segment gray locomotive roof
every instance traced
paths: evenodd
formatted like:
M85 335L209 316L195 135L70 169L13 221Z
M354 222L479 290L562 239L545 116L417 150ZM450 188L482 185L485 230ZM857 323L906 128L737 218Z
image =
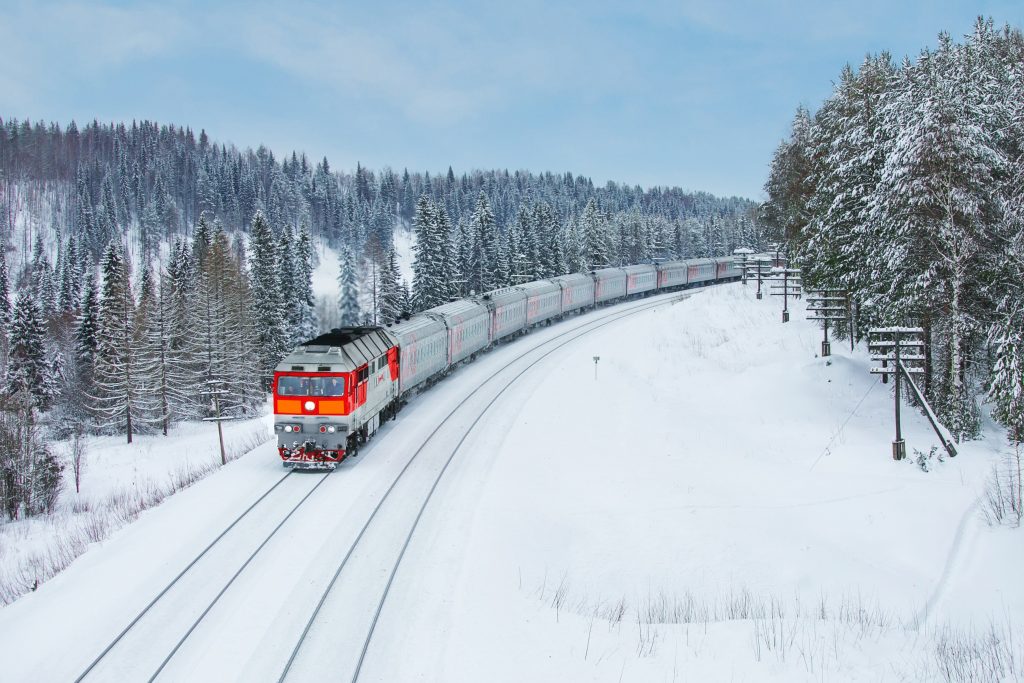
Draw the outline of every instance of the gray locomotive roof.
M343 372L353 370L386 353L393 344L385 331L381 328L344 328L324 334L297 347L283 359L276 369L280 371L316 371L323 367L329 367L331 371Z
M623 267L621 270L625 271L627 274L638 273L648 273L656 271L654 265L641 264L639 265L632 265Z
M555 282L544 280L539 281L534 281L515 286L515 287L529 295L554 291L560 289L559 285Z

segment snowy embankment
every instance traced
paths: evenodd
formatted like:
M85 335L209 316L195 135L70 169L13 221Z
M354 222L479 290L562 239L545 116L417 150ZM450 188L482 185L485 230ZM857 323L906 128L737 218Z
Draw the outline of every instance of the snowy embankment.
M957 459L894 462L890 457L893 426L891 389L869 373L867 355L835 341L833 358L817 358L822 331L804 319L799 301L790 324L781 325L779 300L755 301L752 288L737 284L708 289L689 300L603 329L553 355L522 382L466 444L415 539L379 628L365 680L523 681L588 680L967 680L967 671L992 681L1002 661L1002 676L1021 676L1022 637L1009 629L1024 616L1022 529L987 528L975 505L1002 444L1002 432L990 428L988 440L964 444ZM904 432L911 454L939 444L922 415L904 409Z
M75 485L74 469L69 456L65 460L64 483L54 513L6 523L0 525L0 604L6 604L31 591L67 566L93 544L103 541L118 529L135 520L142 512L221 467L221 458L217 430L213 424L194 422L174 426L167 437L160 435L136 435L133 444L126 444L123 436L84 438L78 492ZM271 439L266 417L224 423L225 453L230 461ZM56 443L54 448L63 453L70 451L70 443Z

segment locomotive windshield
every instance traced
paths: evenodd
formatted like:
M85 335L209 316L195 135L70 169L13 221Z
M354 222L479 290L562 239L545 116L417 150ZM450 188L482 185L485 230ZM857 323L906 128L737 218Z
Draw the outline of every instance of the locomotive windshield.
M287 396L343 396L345 392L345 377L314 377L282 376L278 378L277 391L278 395Z

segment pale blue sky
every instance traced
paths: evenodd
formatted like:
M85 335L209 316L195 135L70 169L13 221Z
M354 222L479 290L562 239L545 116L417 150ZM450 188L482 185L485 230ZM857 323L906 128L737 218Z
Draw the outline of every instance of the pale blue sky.
M897 59L935 44L940 29L961 37L979 14L1019 27L1024 23L1023 0L810 2L602 2L558 3L523 0L502 3L362 2L67 2L0 2L0 116L61 121L152 119L206 129L213 139L245 147L264 143L277 153L303 149L316 160L326 155L334 168L354 168L357 160L368 166L432 170L489 168L570 171L604 181L659 185L760 198L772 151L784 135L798 103L816 109L845 63L859 63L867 52L889 50Z

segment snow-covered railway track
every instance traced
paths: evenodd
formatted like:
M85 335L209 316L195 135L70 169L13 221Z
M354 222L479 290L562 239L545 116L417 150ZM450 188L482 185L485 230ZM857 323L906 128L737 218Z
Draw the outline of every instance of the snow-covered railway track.
M316 680L329 670L332 678L344 678L347 671L354 683L359 679L379 619L410 542L433 495L452 461L476 426L516 382L552 354L583 336L627 317L685 298L690 295L677 293L610 309L606 314L578 325L518 355L488 377L449 412L426 438L380 497L337 566L330 581L322 591L277 680Z
M192 631L238 576L292 515L304 504L325 479L326 475L313 478L291 476L295 473L290 471L281 477L240 514L172 579L95 658L76 679L76 683L87 680L139 680L155 678ZM176 644L168 644L170 652L161 663L158 656L161 651L153 645L174 638L181 634ZM252 550L252 538L263 538L257 547ZM238 567L237 558L241 556L246 558ZM258 531L272 526L269 533Z

